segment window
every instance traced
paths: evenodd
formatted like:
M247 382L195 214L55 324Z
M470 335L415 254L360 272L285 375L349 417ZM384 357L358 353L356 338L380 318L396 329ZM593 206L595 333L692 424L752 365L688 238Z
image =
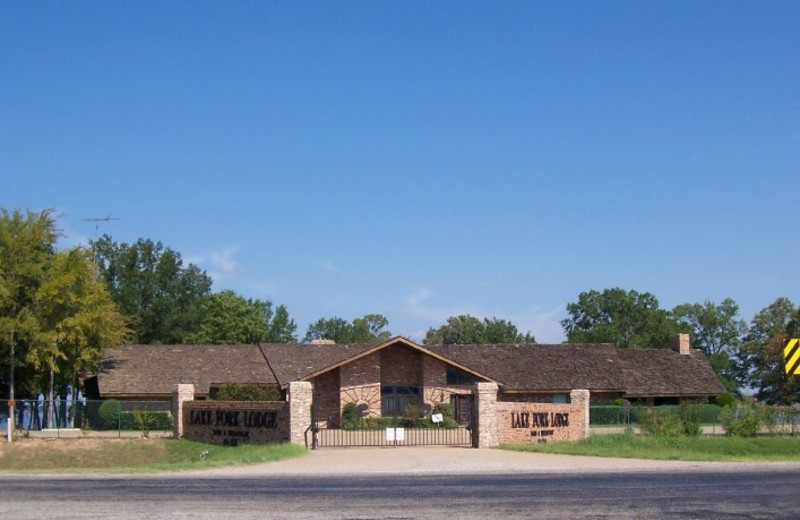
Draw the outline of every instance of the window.
M381 387L382 409L384 415L389 415L402 414L408 406L419 401L420 391L418 387L407 385L386 385Z
M454 367L448 367L446 371L446 381L447 385L471 385L479 381L472 375L465 372Z

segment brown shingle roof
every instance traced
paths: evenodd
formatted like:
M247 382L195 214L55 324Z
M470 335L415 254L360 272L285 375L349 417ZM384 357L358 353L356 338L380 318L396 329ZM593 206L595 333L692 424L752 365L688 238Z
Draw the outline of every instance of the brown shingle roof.
M194 383L196 393L202 395L208 394L210 384L223 383L240 383L277 384L275 379L257 345L123 345L114 348L103 357L98 371L97 378L100 394L104 398L141 396L145 397L170 396L175 383Z
M682 396L716 395L726 391L702 351L692 349L688 355L682 355L670 349L618 349L617 353L624 367L625 392L627 397Z
M501 344L497 345L445 345L416 347L500 383L503 391L532 392L560 392L580 388L592 391L619 392L631 397L716 395L724 391L709 363L700 351L692 350L688 356L666 349L633 350L619 349L607 344L579 344L533 345ZM125 345L114 348L103 357L97 378L100 395L104 398L117 397L167 397L176 383L193 383L199 396L207 394L211 384L237 383L242 384L284 384L331 369L381 346L365 345L266 344L260 345ZM389 340L384 346L392 345L395 340Z
M426 346L429 350L467 366L500 382L504 391L549 391L579 388L597 391L622 391L624 387L621 376L623 367L612 345L598 344L568 344L546 345L497 344L493 345L448 345Z
M262 344L261 348L268 360L278 382L283 385L291 381L299 380L310 374L339 364L370 349L375 348L375 345L316 344Z

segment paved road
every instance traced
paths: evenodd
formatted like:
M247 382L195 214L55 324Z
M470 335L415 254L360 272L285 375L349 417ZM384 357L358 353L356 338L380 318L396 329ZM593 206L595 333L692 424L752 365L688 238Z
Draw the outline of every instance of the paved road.
M690 471L673 473L629 472L579 474L575 473L418 475L307 476L213 477L204 476L162 477L0 477L0 508L3 518L23 519L60 518L90 519L145 518L205 518L212 519L285 518L408 519L417 518L480 519L493 518L542 518L563 519L584 518L657 519L687 518L786 519L800 517L800 470L795 467L767 469L751 469L738 472Z

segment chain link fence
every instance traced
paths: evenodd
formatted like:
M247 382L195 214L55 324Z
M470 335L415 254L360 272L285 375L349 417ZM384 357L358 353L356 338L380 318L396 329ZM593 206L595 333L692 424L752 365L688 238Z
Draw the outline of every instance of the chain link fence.
M93 437L171 437L173 426L170 401L144 401L86 400L56 399L51 410L47 401L43 399L15 401L14 418L17 435L36 437L76 437L80 436ZM9 418L8 400L0 400L0 428L5 431Z
M681 405L663 405L654 407L640 406L604 406L596 405L590 407L590 425L593 433L616 433L627 430L639 431L640 427L654 410L669 415L679 415L681 411ZM800 433L800 410L792 407L762 405L761 425L760 432L765 433L781 433L795 435ZM702 429L702 433L709 434L726 434L719 415L725 407L712 404L691 405L696 407L696 416ZM736 416L743 410L737 407Z

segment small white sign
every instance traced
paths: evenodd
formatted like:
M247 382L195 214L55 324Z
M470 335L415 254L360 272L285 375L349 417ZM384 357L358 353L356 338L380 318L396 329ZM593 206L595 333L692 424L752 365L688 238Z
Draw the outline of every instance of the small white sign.
M433 423L438 424L443 422L443 414L439 413L440 414L433 414L431 415L431 419Z
M386 428L386 438L387 442L400 442L404 441L404 428Z

